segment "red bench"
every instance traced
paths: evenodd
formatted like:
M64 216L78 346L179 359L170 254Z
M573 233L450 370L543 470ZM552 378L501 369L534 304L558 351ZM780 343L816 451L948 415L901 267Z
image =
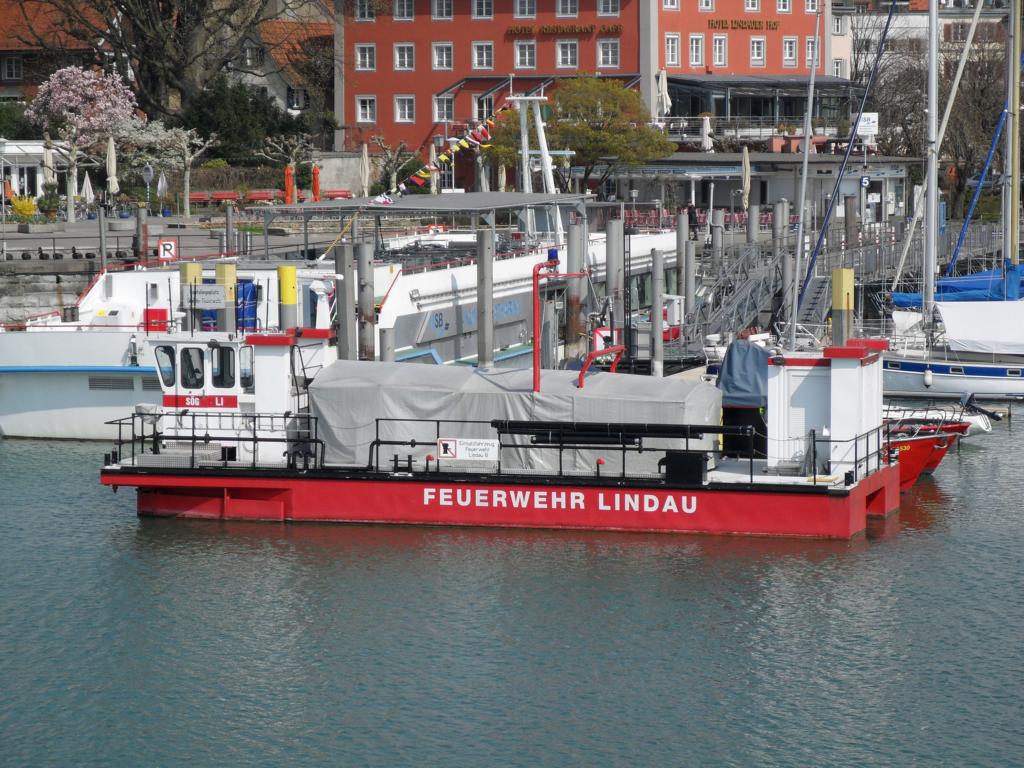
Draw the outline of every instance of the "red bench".
M235 202L239 200L239 193L235 191L213 191L210 196L211 201L216 202L221 202L230 201Z
M323 199L329 200L340 199L350 199L354 197L352 191L345 189L334 189L330 190L325 190L322 195Z
M189 202L192 204L206 204L210 202L210 194L207 192L190 192L189 197Z
M246 195L246 200L249 202L272 202L278 192L275 190L268 189L266 190L250 190Z

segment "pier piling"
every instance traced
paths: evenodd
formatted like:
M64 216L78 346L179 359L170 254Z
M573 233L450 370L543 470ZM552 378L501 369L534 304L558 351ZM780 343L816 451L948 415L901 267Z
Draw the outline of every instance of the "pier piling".
M362 242L357 244L355 250L356 254L358 293L358 344L360 360L375 360L375 305L373 265L374 244Z

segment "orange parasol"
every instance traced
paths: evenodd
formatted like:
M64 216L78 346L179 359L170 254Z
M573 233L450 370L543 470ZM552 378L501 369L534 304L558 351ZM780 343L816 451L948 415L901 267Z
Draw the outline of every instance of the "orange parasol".
M285 204L290 205L295 203L295 190L294 169L290 164L285 166L284 175L284 182Z
M321 202L320 172L320 168L316 165L313 165L312 172L312 187L311 194L313 202Z

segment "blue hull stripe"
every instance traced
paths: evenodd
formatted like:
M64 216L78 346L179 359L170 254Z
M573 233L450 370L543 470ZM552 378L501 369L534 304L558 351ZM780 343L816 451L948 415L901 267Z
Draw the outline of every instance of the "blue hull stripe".
M1022 379L1021 372L1024 372L1024 363L1020 366L1015 367L972 365L949 363L923 362L902 360L898 361L884 360L884 369L888 371L896 371L912 373L923 373L929 369L936 375L948 375ZM951 369L955 367L962 370L953 373ZM1015 375L1008 375L1010 370L1016 371Z
M35 373L51 373L84 374L95 373L132 375L147 374L156 374L156 369L152 367L106 366L0 366L0 374Z

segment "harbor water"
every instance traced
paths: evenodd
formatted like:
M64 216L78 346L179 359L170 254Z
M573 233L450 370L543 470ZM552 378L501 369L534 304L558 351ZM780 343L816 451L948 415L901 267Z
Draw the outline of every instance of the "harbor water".
M900 519L869 539L834 542L562 532L255 524L138 519L133 494L99 487L98 472L105 444L0 441L0 764L13 766L330 765L393 766L748 765L1019 765L1024 759L1024 464L1021 429L1001 423L991 436L972 439L904 498Z

